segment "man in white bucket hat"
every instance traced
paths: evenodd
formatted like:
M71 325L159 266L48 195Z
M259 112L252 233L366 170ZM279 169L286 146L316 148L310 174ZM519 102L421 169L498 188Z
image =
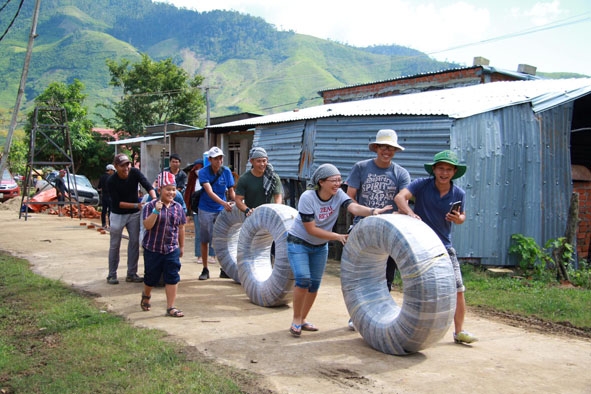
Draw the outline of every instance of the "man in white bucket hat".
M347 181L347 193L352 199L360 204L376 209L391 205L397 210L394 200L395 195L410 184L410 176L407 170L393 162L394 154L405 149L398 142L397 133L391 129L383 129L378 131L375 141L368 143L369 150L376 153L376 158L359 161L353 167ZM390 256L387 261L386 274L386 283L390 291L395 274L396 264ZM355 216L353 226L363 218ZM354 328L350 322L350 329ZM393 213L392 210L385 213Z

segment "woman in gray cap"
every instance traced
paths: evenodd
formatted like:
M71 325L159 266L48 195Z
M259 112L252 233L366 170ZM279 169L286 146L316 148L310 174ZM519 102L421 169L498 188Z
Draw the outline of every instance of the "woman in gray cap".
M327 262L328 252L328 241L339 241L344 245L347 241L348 235L335 233L332 230L338 218L341 206L355 216L367 216L380 214L392 209L391 205L380 208L370 208L356 203L341 189L342 179L339 171L333 164L321 164L312 175L312 189L304 192L300 197L298 204L298 215L295 219L287 237L289 263L294 274L295 282L293 301L293 318L289 331L294 337L299 337L302 331L318 331L317 327L305 320L315 300Z

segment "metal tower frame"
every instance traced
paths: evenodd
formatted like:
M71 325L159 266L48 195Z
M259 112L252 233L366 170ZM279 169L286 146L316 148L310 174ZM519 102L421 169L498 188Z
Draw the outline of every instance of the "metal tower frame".
M24 215L26 221L28 216L28 205L59 205L59 201L43 202L36 202L30 201L29 197L31 181L31 177L34 172L36 176L43 176L43 174L39 174L37 170L38 166L50 166L65 167L67 173L66 184L69 191L75 190L76 193L68 193L65 204L69 204L70 208L70 217L73 218L73 214L72 205L77 204L78 212L78 217L82 219L82 214L79 200L77 196L77 190L76 178L69 127L65 108L57 107L35 107L29 147L28 159L26 169L26 176L24 184L24 190L22 194L21 209L19 215L19 220ZM35 157L49 145L52 145L61 154L53 161L37 161ZM64 141L66 146L61 146L57 141ZM42 121L49 121L52 123L39 123ZM69 173L75 175L70 178ZM74 185L69 184L71 179Z

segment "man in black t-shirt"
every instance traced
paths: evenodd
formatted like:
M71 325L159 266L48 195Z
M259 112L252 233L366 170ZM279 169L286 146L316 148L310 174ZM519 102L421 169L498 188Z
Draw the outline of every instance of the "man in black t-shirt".
M140 230L140 225L142 204L139 199L138 192L140 185L149 193L152 199L156 199L156 194L151 184L137 168L131 166L129 158L124 154L117 154L113 163L117 173L107 179L107 185L111 198L110 231L109 266L109 273L107 279L108 284L118 284L117 271L120 259L120 248L123 229L127 229L129 239L127 251L127 271L126 282L143 282L143 278L137 275L140 246L139 242Z

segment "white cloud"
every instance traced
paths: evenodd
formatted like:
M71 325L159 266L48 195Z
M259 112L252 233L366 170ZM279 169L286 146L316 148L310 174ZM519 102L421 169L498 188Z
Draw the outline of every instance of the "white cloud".
M513 0L483 0L479 2L469 2L465 0L368 0L355 3L339 0L300 0L296 2L261 0L164 0L166 2L203 12L215 9L232 10L260 17L282 30L287 30L357 46L386 45L394 44L406 46L431 54L438 59L471 64L473 56L483 56L491 59L491 66L514 69L517 64L524 62L537 65L540 71L571 71L591 75L591 52L586 50L588 44L586 40L591 34L591 0L521 0L518 4ZM582 15L588 17L584 22L522 36L515 34ZM494 40L500 37L504 40ZM462 49L450 50L457 47Z
M564 17L564 11L560 9L560 1L556 0L548 3L537 3L529 10L525 12L525 15L531 18L532 23L536 26L539 26L547 24L554 20Z

